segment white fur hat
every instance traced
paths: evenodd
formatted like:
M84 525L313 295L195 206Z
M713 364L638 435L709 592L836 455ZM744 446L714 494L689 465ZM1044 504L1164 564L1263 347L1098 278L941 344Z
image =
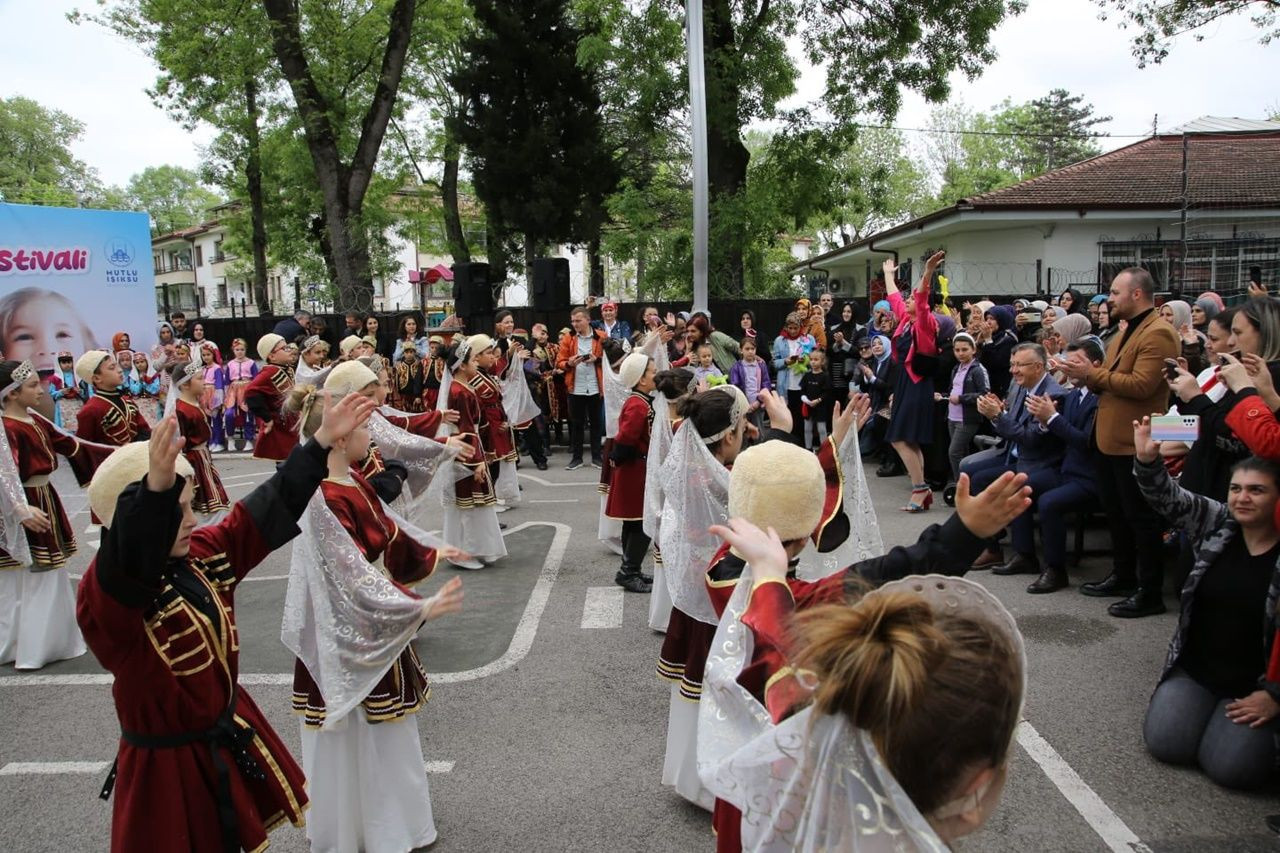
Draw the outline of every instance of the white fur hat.
M74 370L77 377L87 383L92 383L92 379L98 368L105 359L112 356L109 352L102 350L89 350L80 357L76 362Z
M339 349L343 356L349 355L355 348L361 344L361 338L354 335L349 335L341 340L339 344Z
M809 537L821 520L825 493L825 476L816 455L786 441L772 440L753 446L738 455L731 471L729 491L728 512L729 517L742 517L764 530L773 527L784 542Z
M333 367L325 378L323 388L336 396L343 396L361 390L371 383L376 383L378 379L377 375L368 367L358 360L343 362Z
M149 467L149 441L126 444L112 452L96 471L87 489L90 506L104 527L110 527L119 497L127 486L140 480L147 474ZM194 473L191 464L180 454L175 461L176 474L182 478L191 478Z
M467 340L469 351L469 358L473 358L477 355L495 346L496 342L488 335L482 333L468 337Z
M268 333L260 338L257 343L256 348L259 357L264 361L268 361L270 354L274 351L276 347L285 342L283 337L274 333Z
M633 352L624 358L618 370L619 381L628 389L633 389L643 376L648 366L650 359L645 353Z

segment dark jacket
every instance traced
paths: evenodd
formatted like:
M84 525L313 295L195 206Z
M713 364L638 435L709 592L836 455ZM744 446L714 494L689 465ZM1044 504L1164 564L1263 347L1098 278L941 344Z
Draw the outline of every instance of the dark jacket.
M976 424L981 423L983 419L976 406L976 402L979 397L989 392L990 388L989 380L985 367L975 360L965 376L960 397L960 404L963 410L962 422L966 424ZM950 375L952 384L961 365L957 364L952 368ZM948 383L946 390L942 392L949 398L952 385Z
M992 423L997 433L1006 440L1006 460L1017 472L1029 472L1050 467L1057 468L1064 455L1065 445L1059 437L1045 429L1023 404L1028 392L1020 386L1014 386L1007 401L1006 410L993 419ZM1042 379L1036 390L1038 396L1047 395L1055 399L1061 397L1065 390L1047 373ZM1017 456L1013 458L1013 448L1016 444Z
M1064 442L1066 448L1060 470L1063 479L1081 483L1093 489L1096 482L1095 452L1092 447L1092 437L1099 395L1092 393L1086 394L1082 399L1077 389L1069 389L1059 403L1060 414L1050 420L1047 429Z
M1011 380L1009 368L1012 350L1019 342L1014 330L1015 322L1015 313L1012 306L997 305L987 311L986 316L995 317L999 328L990 341L983 344L980 351L979 359L986 369L993 392L1002 397L1008 393Z

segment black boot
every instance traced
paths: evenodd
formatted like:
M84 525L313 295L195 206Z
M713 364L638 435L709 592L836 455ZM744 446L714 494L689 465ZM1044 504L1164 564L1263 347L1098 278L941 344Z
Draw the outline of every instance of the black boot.
M615 575L615 583L628 591L640 593L650 593L652 589L652 582L644 579L637 567L622 566Z

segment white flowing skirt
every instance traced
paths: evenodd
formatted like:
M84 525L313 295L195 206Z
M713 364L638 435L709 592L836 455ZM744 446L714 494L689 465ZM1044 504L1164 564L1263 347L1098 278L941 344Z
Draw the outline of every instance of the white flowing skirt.
M506 556L507 551L494 506L490 505L463 509L450 502L444 508L444 520L442 537L446 543L462 549L477 559L490 562Z
M307 815L306 830L313 853L402 853L431 844L437 839L424 760L415 714L399 720L370 724L359 707L350 713L333 732L301 726L303 768L308 781L311 805Z
M661 783L675 788L676 792L690 802L708 811L713 809L715 796L702 785L697 772L697 736L699 703L683 698L680 694L678 684L672 684L666 750Z
M622 520L606 517L605 508L608 495L603 493L600 497L600 504L598 526L598 539L617 555L621 556L623 552L621 539L622 527Z
M76 621L75 608L75 595L70 577L64 568L36 573L26 569L0 569L0 664L14 663L17 669L38 669L51 662L82 656L87 649Z
M664 568L660 560L655 559L653 565L653 586L650 601L648 624L653 630L665 633L668 626L673 606L667 584L663 576Z

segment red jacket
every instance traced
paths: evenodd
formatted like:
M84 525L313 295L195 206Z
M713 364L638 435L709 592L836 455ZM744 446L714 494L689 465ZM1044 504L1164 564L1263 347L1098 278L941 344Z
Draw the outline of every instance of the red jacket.
M577 334L572 332L560 339L556 364L558 368L564 371L564 379L566 388L569 394L573 394L576 368L568 362L578 354ZM597 386L603 393L603 385L601 359L604 357L602 343L607 337L603 331L592 329L592 354L596 360L594 364L597 381Z
M1226 417L1226 424L1254 455L1274 460L1280 460L1280 423L1262 400L1254 389L1243 389L1237 401Z

